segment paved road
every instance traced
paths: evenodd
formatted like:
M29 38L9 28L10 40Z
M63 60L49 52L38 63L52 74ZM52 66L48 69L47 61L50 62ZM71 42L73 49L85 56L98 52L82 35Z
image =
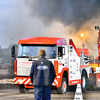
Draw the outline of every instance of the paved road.
M0 100L35 100L33 99L34 97L32 88L27 94L23 94L19 93L19 92L18 88L14 89L8 89L0 90ZM67 94L59 95L61 94L56 94L58 93L54 90L53 89L51 96L51 100L73 100L74 98L75 92L70 92L72 91L65 93ZM83 96L84 100L100 100L100 91L90 91L83 93Z

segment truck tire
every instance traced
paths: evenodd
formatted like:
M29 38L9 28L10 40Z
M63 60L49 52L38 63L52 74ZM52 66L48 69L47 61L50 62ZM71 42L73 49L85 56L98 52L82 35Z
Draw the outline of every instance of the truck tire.
M81 78L81 87L83 92L85 92L87 88L87 77L85 72L83 72Z
M29 89L24 87L24 85L19 85L19 89L20 93L28 93Z
M66 78L63 78L62 81L61 85L58 89L57 87L57 92L58 94L62 94L66 93L68 87L67 84Z

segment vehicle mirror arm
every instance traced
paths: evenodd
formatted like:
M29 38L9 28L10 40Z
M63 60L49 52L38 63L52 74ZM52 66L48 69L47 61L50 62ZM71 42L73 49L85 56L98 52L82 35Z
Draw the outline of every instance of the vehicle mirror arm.
M59 57L58 55L58 59L63 59L63 57L61 56Z

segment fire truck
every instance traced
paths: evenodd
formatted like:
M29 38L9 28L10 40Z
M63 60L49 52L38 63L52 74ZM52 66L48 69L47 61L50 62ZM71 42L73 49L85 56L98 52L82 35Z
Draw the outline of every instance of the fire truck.
M91 86L95 86L96 88L100 88L100 30L99 26L95 26L95 30L99 30L97 39L98 51L98 56L95 60L95 53L94 56L90 56L89 61L89 66L91 67L92 71L89 75L90 76L89 79L89 83L88 81L90 87Z
M57 91L57 93L62 94L66 92L69 87L77 84L81 84L82 90L83 91L85 91L87 86L87 80L89 77L89 53L88 49L83 48L79 49L76 48L72 40L73 39L69 39L69 41L67 44L66 41L64 38L46 37L34 37L32 38L28 38L19 40L18 43L19 47L18 48L18 55L15 61L14 66L14 73L16 76L14 79L14 84L17 86L19 86L19 89L20 93L26 93L31 88L33 88L33 86L31 82L30 77L29 77L32 64L35 60L38 60L39 56L38 57L39 50L44 49L46 52L46 58L51 61L52 61L53 65L54 63L54 68L56 73L56 77L52 85L54 87L56 87ZM15 55L15 47L13 46L11 50L12 56L13 58Z

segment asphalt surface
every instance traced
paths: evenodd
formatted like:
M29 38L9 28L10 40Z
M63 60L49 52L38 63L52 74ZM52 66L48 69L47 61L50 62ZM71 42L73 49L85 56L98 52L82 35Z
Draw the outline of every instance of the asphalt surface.
M19 93L19 89L18 88L12 89L14 88L10 89L4 89L0 90L0 100L34 100L34 94L33 96L34 90L32 89L30 89L28 93L25 94ZM71 91L69 91L65 94L61 95L63 94L57 94L56 90L52 90L51 96L51 100L74 100L75 92ZM100 91L88 91L82 94L83 98L83 100L100 100Z
M33 94L34 93L32 89L27 94L21 94L21 93L19 93L18 89L11 89L11 90L10 89L7 89L7 90L2 90L0 91L0 100L34 100L34 95ZM66 95L70 95L68 97L70 97L69 100L73 100L74 93L72 92L72 93L67 93L63 95L59 95L56 93L56 91L52 91L52 94L51 94L51 100L68 100L68 98L66 98ZM61 99L64 98L64 99ZM66 99L65 99L66 98ZM72 98L72 99L71 99Z

